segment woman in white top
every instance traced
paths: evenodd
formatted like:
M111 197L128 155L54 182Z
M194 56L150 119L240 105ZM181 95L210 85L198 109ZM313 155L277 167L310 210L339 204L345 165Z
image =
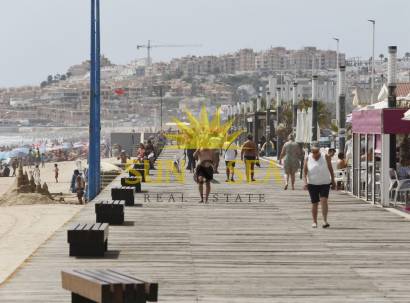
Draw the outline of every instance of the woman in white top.
M328 199L330 187L335 190L336 185L330 156L326 154L321 154L318 146L312 146L311 152L304 162L304 189L309 191L312 204L312 214L313 222L312 227L317 228L318 205L320 201L323 219L324 222L322 227L325 228L331 227L327 221L328 209Z
M227 177L226 182L230 182L228 181L234 182L234 173L235 163L237 155L237 150L232 147L229 145L224 154L224 158L226 166L226 175Z

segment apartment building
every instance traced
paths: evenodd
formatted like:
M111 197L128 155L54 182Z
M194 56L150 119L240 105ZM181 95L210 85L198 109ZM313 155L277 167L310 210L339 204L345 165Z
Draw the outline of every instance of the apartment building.
M255 69L255 58L256 56L254 51L252 50L254 49L242 49L238 51L239 61L239 71L254 71Z
M220 69L218 62L218 57L214 56L205 56L203 57L199 57L199 74L205 75L208 74L212 74L218 72Z
M306 47L300 50L293 51L290 56L291 65L298 70L306 70L310 69L319 70L332 69L336 69L337 61L337 52L333 50L319 50L315 47ZM345 54L341 53L339 55L339 65L345 65Z
M238 69L239 71L239 57L235 54L229 54L219 57L218 67L221 73L232 74L234 74Z

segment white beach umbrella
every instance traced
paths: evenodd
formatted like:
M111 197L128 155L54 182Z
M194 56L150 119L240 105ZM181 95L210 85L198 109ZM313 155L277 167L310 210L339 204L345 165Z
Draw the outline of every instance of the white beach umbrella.
M404 118L403 116L402 120L410 121L410 110L406 111L404 114Z

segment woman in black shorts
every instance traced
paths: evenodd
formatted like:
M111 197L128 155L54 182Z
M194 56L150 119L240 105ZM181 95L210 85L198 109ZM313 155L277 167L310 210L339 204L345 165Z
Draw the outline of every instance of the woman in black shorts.
M321 154L318 146L312 146L310 155L309 155L304 162L304 189L309 191L312 204L312 215L313 221L312 228L317 228L318 204L321 204L323 220L324 221L322 227L327 228L330 226L327 220L328 210L328 200L330 188L335 189L336 185L330 157L325 154Z

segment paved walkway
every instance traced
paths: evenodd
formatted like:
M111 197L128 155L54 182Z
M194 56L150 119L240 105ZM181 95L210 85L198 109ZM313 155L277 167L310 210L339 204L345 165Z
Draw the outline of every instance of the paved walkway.
M68 258L68 246L66 242L66 225L54 234L21 268L10 280L0 287L0 302L69 302L70 294L61 288L60 270L66 268L116 268L141 278L159 282L160 302L253 302L294 302L353 303L410 302L410 222L392 213L357 200L345 194L332 193L330 207L330 229L311 229L310 204L304 191L282 191L280 184L275 184L271 175L269 184L238 184L226 185L223 174L216 175L220 183L213 185L213 189L221 198L206 205L198 203L196 187L188 173L185 184L142 184L149 192L151 202L144 202L143 193L137 198L144 206L126 208L126 225L110 227L109 252L104 259ZM93 204L84 208L72 221L87 221L95 219ZM242 201L225 202L228 193L236 199L240 193ZM177 193L184 193L184 202L178 201ZM268 169L257 170L259 179ZM99 198L107 198L110 192L104 191ZM171 191L176 202L168 202ZM167 151L163 156L174 159ZM162 202L155 202L157 196ZM249 203L249 194L253 194Z

